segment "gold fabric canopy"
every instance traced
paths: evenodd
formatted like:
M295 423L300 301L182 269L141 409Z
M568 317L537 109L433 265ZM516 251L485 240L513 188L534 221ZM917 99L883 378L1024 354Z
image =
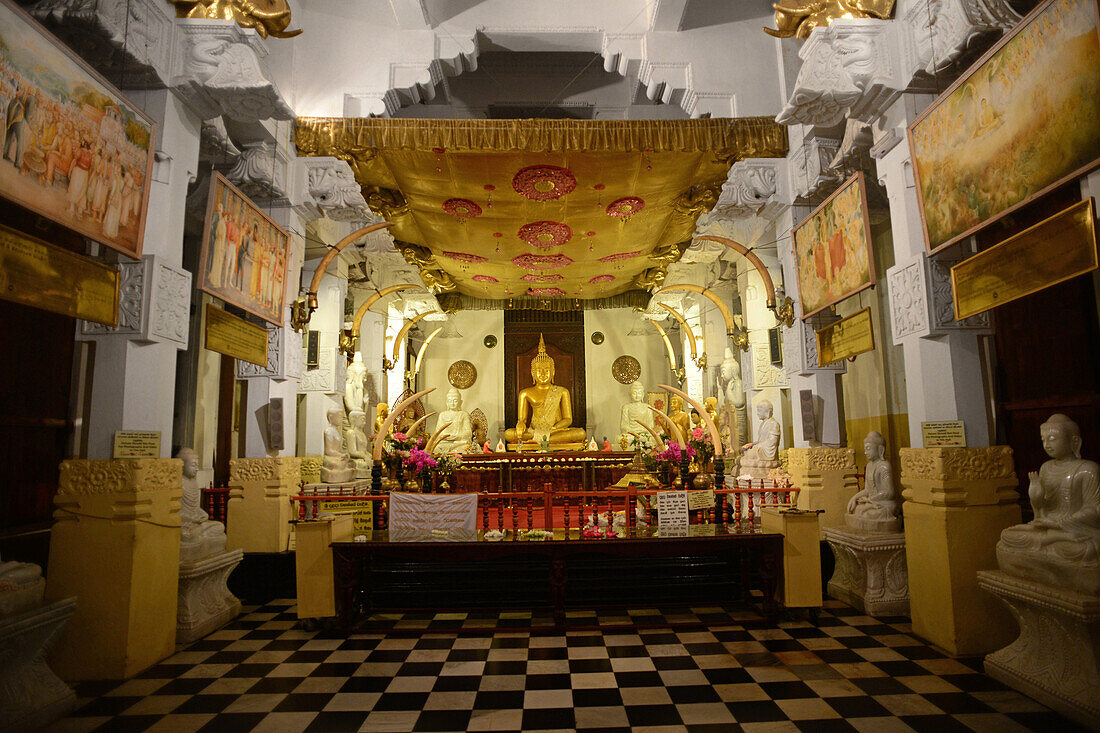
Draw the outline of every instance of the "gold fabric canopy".
M731 164L745 157L784 157L787 151L786 130L769 118L658 121L340 119L299 118L295 140L301 155L338 157L349 162L372 210L396 224L391 231L406 260L419 266L424 283L436 292L455 291L477 298L502 299L522 296L594 299L661 284L666 269L690 243L698 216L715 205Z

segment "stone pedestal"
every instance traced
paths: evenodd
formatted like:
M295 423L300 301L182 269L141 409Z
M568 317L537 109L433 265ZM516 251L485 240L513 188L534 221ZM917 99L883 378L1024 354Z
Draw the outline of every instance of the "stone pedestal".
M997 446L984 448L901 448L901 481L904 499L903 509L911 614L914 632L952 655L983 655L1008 644L1017 634L1014 622L1002 606L977 588L976 571L996 569L995 548L1003 529L1021 522L1011 448Z
M783 582L779 590L779 601L788 608L803 607L821 607L823 602L821 576L819 512L804 512L774 507L764 507L762 511L761 524L762 531L783 534Z
M179 580L176 643L181 645L190 643L221 627L240 613L241 603L227 588L227 581L230 574L243 558L243 550L237 549L220 552L190 563L181 564Z
M46 598L48 602L76 596L80 604L51 654L51 665L65 680L125 679L174 653L175 647L180 548L180 510L182 463L179 459L115 459L111 460L65 460L61 466L47 572Z
M75 693L47 666L46 655L76 608L77 598L68 598L50 604L30 609L9 617L0 618L0 686L0 709L4 717L0 721L0 729L14 731L30 731L39 729L71 712L76 702Z
M237 458L230 462L230 495L227 508L227 549L240 549L246 552L282 552L288 549L291 530L290 520L294 518L291 497L297 494L301 478L301 459L296 457Z
M787 451L792 485L800 489L796 508L811 511L824 511L819 521L822 528L845 526L845 515L848 502L858 489L854 449L834 447L815 447L811 448L792 448Z
M1008 646L985 657L985 669L987 674L1093 730L1100 730L1100 596L1083 594L1020 578L998 571L984 571L977 574L979 587L1003 601L1015 616L1020 630L1019 637Z
M834 573L827 586L829 595L854 607L873 617L908 615L910 610L904 533L873 533L850 529L826 528L821 532L833 551L836 561Z

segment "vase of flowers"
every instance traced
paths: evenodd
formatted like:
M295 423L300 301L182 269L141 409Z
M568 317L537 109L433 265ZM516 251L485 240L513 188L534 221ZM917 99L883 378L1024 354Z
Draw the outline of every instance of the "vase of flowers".
M653 454L661 470L662 478L662 484L667 485L671 484L672 467L678 467L683 482L687 481L686 470L687 463L696 454L691 445L683 446L674 441L669 441L664 450Z
M441 478L440 490L444 490L445 485L448 488L454 484L454 473L462 464L461 456L456 453L437 456L435 458L437 464L433 471L435 475Z
M692 430L688 445L694 452L694 456L695 470L704 473L710 473L713 471L712 460L715 453L713 442L709 430L699 427Z
M431 486L431 471L436 468L438 464L437 460L427 452L417 447L413 447L409 452L409 456L403 460L404 464L416 478L420 482L421 486L426 487L430 492Z

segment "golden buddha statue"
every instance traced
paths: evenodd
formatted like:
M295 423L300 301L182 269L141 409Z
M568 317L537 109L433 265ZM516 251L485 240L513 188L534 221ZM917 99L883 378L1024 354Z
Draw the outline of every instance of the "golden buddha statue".
M505 437L509 444L523 443L523 450L535 450L547 439L551 447L570 448L583 446L586 436L585 429L571 427L572 419L571 397L567 389L553 383L555 368L554 360L546 351L541 333L538 351L531 363L531 374L535 385L519 391L518 400L518 417L516 429L507 429Z

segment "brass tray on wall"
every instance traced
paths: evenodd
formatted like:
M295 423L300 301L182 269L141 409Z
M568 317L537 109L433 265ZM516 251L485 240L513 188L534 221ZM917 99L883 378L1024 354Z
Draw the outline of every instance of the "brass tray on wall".
M450 384L457 389L466 389L472 386L476 382L477 376L477 371L474 364L466 360L460 360L451 364L448 370L447 377Z
M621 355L613 361L611 368L611 373L615 380L624 385L628 385L638 380L641 373L641 366L638 360L634 357L630 355Z

